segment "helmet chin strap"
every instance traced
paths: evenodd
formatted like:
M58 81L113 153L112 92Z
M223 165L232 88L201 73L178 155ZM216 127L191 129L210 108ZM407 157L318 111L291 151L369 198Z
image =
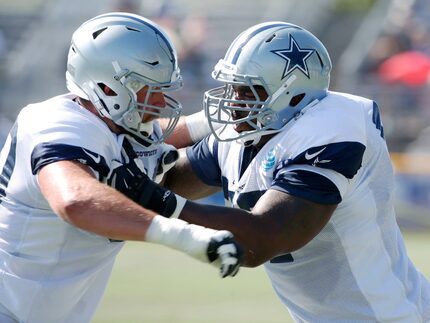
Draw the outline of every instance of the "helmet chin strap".
M267 135L275 133L281 131L279 130L267 130L265 131L259 131L251 132L248 134L246 134L242 137L237 139L237 142L245 146L254 146L258 145L261 139L261 137ZM256 121L257 127L261 129L262 125L260 121Z
M143 134L146 137L148 137L153 133L154 129L154 122L152 121L148 121L150 122L141 123L139 126L139 132Z
M237 141L242 145L246 147L251 146L257 146L261 139L261 136L259 136L255 138L250 140L245 141L244 138L238 139ZM245 138L248 139L250 138Z
M255 146L260 142L261 138L264 134L264 132L262 131L252 133L251 131L247 136L246 134L242 137L237 139L237 142L242 145L246 147L249 146ZM260 128L261 128L261 124L258 120L257 122L257 126Z
M122 126L126 129L131 129L136 131L139 132L146 137L149 137L153 132L154 127L153 122L154 121L144 122L146 123L141 122L141 116L137 111L133 110L124 114L123 118L122 119L122 124L119 124Z
M237 142L242 145L247 146L255 146L259 144L262 137L265 136L277 133L283 130L284 128L283 126L283 128L276 130L268 130L259 132L251 133L248 135L244 135L243 137L236 139L236 143Z

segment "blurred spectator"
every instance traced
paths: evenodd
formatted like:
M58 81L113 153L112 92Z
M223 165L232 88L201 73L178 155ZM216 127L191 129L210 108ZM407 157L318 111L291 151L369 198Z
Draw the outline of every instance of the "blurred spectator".
M183 47L183 51L181 59L184 73L194 76L196 86L202 85L202 80L205 76L204 63L206 59L204 49L204 42L206 38L207 30L205 17L201 16L187 16L182 23L179 32ZM201 88L202 92L203 88Z
M414 50L409 50L391 56L381 63L378 68L378 75L382 82L391 83L401 83L412 87L426 85L430 75L430 57L422 52Z
M402 23L394 22L387 24L386 28L375 42L368 55L362 67L363 86L368 91L372 93L372 97L380 104L386 131L387 142L391 151L405 151L409 145L429 123L430 113L430 96L429 92L430 66L430 2L426 0L414 0L409 7L401 2L396 15L404 17Z
M406 50L410 48L410 41L408 36L403 33L398 34L384 34L379 37L376 41L365 62L365 64L362 69L364 73L371 73L375 72L380 64L385 60L393 55L401 52Z
M13 124L11 120L5 117L0 114L0 149L2 147Z
M0 79L1 83L3 80L2 80L4 76L5 72L4 73L6 65L5 64L6 56L9 48L5 34L5 32L0 27ZM0 87L0 95L2 94L2 90Z
M202 108L201 104L203 96L203 91L208 88L207 83L210 78L210 70L206 68L207 56L204 44L207 39L208 28L205 15L196 14L191 10L182 2L162 0L158 1L140 0L119 0L116 4L114 10L134 12L150 19L162 26L172 40L176 47L178 56L179 66L181 70L184 81L184 86L183 90L178 92L177 96L184 106L184 114L190 114L199 110Z
M6 55L8 47L7 41L3 30L1 28L0 30L0 59L3 59Z
M119 0L115 7L113 11L126 12L133 13L137 13L139 7L138 3L134 0Z

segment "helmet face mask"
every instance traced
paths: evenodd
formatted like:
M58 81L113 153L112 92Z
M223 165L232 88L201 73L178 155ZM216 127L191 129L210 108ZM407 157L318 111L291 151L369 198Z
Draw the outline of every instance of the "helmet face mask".
M110 13L95 17L82 25L73 34L71 47L69 51L66 76L68 89L73 93L92 102L101 116L109 118L115 123L129 132L151 144L163 141L173 130L180 116L182 108L179 102L163 92L178 90L182 85L182 79L177 63L177 55L170 40L159 27L151 21L139 16L125 13ZM153 130L152 121L146 122L142 121L144 115L170 119L169 123L163 134L157 137L151 136ZM165 104L151 105L151 96L159 92L163 93ZM146 97L138 99L138 92L146 87ZM105 86L111 90L108 95L104 90Z
M119 79L124 88L128 90L131 99L130 104L130 108L119 118L113 121L140 138L142 134L147 142L154 143L154 141L150 138L153 128L152 122L143 122L144 115L149 115L170 120L163 134L163 139L169 136L175 127L180 116L180 103L170 96L165 94L166 92L175 91L181 87L182 83L180 82L164 84L158 83L151 83L143 77L135 73L131 72L124 75ZM151 104L150 97L156 93L162 93L164 98L165 105L159 106ZM137 93L146 87L146 91L144 99L139 101Z
M228 50L226 56L216 65L212 74L213 78L224 83L224 87L215 88L206 92L204 102L206 115L210 126L217 140L224 141L231 141L238 140L242 143L257 144L261 136L275 133L281 131L290 121L303 113L303 109L312 103L323 98L327 93L329 83L331 64L328 52L319 40L309 32L297 26L282 22L270 22L254 26L246 30L235 39ZM240 86L248 87L255 98L235 98L233 88ZM247 131L234 132L226 130L242 122L246 122L249 126ZM249 110L246 118L233 118L234 109ZM262 88L267 95L264 100L259 96L257 88ZM221 124L221 128L215 131L217 124Z
M243 138L248 138L253 135L269 129L267 125L270 123L273 114L268 105L272 96L268 95L268 88L259 77L247 75L234 74L234 75L213 76L214 78L223 80L224 86L212 89L205 93L204 104L207 117L212 130L214 122L222 125L221 130L216 133L217 139L225 141L239 140ZM233 138L224 137L222 129L226 129L229 126L234 126L245 123L249 130L239 133ZM235 88L242 87L248 88L253 97L243 98L237 98ZM226 64L222 59L218 64ZM221 69L216 71L221 74Z

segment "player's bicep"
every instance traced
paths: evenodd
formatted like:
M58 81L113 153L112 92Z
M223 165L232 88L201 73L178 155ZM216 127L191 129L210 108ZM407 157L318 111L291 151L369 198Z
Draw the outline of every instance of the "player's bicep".
M260 198L252 210L254 215L262 218L269 231L265 232L271 232L269 241L272 247L272 256L292 252L304 246L316 236L326 225L338 204L320 204L298 196L294 196L286 192L274 189L269 189Z
M320 170L312 169L308 166L300 166L299 168L293 167L278 172L272 184L272 189L284 192L294 196L300 197L313 202L321 204L337 204L341 202L344 188L342 177L333 171L327 170Z
M190 199L198 199L213 194L221 189L221 172L217 157L217 143L213 141L213 137L209 136L192 146L185 149L180 150L180 157L175 166L174 170L169 174L165 184L174 191Z
M67 220L68 208L83 199L85 199L85 197L91 189L92 184L98 183L91 168L76 161L57 161L41 167L37 174L39 186L42 193L55 213Z
M304 246L316 236L326 225L341 199L345 189L344 185L345 177L331 170L321 169L306 165L298 165L284 168L277 171L271 187L260 198L252 210L253 215L261 217L266 228L265 232L270 232L268 239L272 249L270 255L272 257L292 252Z

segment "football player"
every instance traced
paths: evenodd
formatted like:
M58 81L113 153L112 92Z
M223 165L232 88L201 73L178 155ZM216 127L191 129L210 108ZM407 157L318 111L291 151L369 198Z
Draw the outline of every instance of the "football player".
M0 322L52 322L90 322L105 289L116 256L126 239L158 243L174 248L205 262L211 262L221 269L221 276L234 276L240 265L240 250L231 233L189 224L179 219L167 219L143 208L103 182L118 186L120 182L118 164L127 162L131 152L138 158L134 166L150 178L159 182L163 174L176 161L175 150L162 142L172 132L180 117L181 105L165 93L180 88L182 83L173 44L159 26L142 17L125 13L109 13L94 18L81 25L73 35L67 62L67 85L70 93L52 98L43 102L29 105L20 112L0 156ZM159 126L157 118L164 118L164 127ZM180 128L188 124L182 119ZM181 132L190 134L185 127ZM174 137L169 140L177 144Z
M393 204L394 175L386 144L378 106L370 99L328 90L332 64L329 55L323 44L306 29L284 22L268 22L248 28L234 40L223 59L215 66L212 76L222 85L205 93L205 110L212 134L183 152L172 172L167 175L166 186L181 195L175 195L178 207L168 212L157 211L168 217L176 216L189 222L217 229L224 228L232 232L244 248L244 266L254 267L263 264L277 294L297 322L365 321L370 322L426 322L430 320L430 284L408 258L402 235L397 224ZM221 189L228 207L201 205L182 198L200 198ZM139 203L155 210L160 208L155 199L146 201L133 189L123 190ZM126 176L128 182L138 187L132 178ZM162 189L154 184L154 191Z

